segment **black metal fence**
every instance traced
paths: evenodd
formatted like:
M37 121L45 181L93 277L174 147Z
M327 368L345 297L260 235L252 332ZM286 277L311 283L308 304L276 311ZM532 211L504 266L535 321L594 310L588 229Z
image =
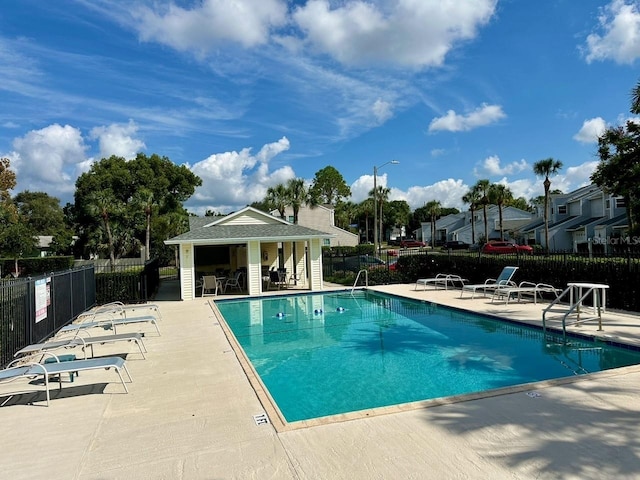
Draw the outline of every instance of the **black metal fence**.
M436 249L419 251L399 251L397 259L381 255L382 265L370 265L362 261L363 256L323 256L323 277L346 284L353 284L357 271L364 268L368 270L368 284L412 283L417 279L433 277L439 273L457 274L473 283L482 283L488 278L496 278L505 266L519 266L513 281L519 282L524 281L550 284L562 289L570 282L604 283L610 286L607 295L607 307L636 312L640 312L640 255L635 252L627 251L618 255L559 252L548 255L504 254L494 255L465 251L444 251Z
M158 288L160 281L160 275L159 262L156 258L143 263L120 265L116 265L113 270L101 267L101 272L96 274L97 303L102 304L114 301L121 301L125 303L139 303L144 302L152 298Z
M2 281L0 285L0 364L5 365L12 359L15 352L27 345L42 341L70 322L79 314L96 304L96 289L95 272L93 266L88 266L61 272L57 272L37 277Z

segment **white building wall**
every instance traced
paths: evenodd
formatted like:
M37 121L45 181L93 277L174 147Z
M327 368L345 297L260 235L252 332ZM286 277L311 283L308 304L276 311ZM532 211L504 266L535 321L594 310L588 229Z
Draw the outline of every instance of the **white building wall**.
M182 244L180 247L180 270L181 292L181 300L194 300L196 292L195 286L196 282L194 264L194 249L192 244Z

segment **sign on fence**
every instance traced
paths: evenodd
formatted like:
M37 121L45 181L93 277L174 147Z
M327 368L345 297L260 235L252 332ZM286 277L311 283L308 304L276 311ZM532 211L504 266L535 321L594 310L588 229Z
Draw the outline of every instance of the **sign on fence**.
M51 277L35 280L35 322L37 323L47 318L47 311L48 307L51 303L50 291Z

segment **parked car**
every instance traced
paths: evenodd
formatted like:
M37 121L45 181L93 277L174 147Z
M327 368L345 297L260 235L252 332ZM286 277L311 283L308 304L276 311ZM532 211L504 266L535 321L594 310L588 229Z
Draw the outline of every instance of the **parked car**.
M448 241L443 244L442 248L446 250L456 250L469 249L470 245L470 244L457 240L451 240L453 241Z
M386 263L381 259L377 257L368 255L362 255L358 256L347 257L345 260L345 266L347 270L355 271L365 268L369 269L374 268L385 267Z
M426 243L425 242L413 239L405 239L400 242L401 249L402 248L425 247Z
M511 242L503 241L493 241L485 244L481 249L482 253L493 254L510 254L516 253L529 254L529 255L533 254L533 247L526 245L519 245L515 243Z

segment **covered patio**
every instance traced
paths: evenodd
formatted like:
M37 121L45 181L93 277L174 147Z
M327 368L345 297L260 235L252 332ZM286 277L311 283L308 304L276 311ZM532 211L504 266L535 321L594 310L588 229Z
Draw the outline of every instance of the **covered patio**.
M164 242L168 245L177 245L179 249L180 296L182 300L192 300L202 295L203 278L216 276L215 281L219 282L219 288L212 289L214 295L228 292L258 295L268 290L294 288L315 291L323 289L322 266L322 245L333 235L291 223L251 207L246 208L225 217L191 218L189 231Z

